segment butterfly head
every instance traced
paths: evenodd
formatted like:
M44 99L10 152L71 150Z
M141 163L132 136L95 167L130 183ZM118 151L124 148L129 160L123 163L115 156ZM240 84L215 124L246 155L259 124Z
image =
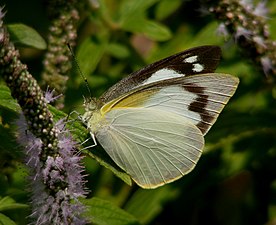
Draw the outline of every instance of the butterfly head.
M84 98L84 102L83 105L85 109L86 112L91 111L93 111L97 109L98 107L98 103L97 99L92 97L93 98Z
M87 122L93 114L97 109L98 108L97 99L95 98L84 98L84 102L83 105L85 109L85 112L83 116L82 117L83 122L86 124Z

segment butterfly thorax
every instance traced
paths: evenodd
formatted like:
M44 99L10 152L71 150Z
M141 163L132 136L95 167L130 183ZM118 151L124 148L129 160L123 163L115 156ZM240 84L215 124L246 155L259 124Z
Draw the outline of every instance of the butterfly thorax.
M84 124L86 124L87 127L91 133L95 133L98 128L99 128L100 124L100 122L102 119L103 118L100 110L100 105L96 98L91 98L89 99L85 99L84 103L85 111L86 111L82 117L82 120Z

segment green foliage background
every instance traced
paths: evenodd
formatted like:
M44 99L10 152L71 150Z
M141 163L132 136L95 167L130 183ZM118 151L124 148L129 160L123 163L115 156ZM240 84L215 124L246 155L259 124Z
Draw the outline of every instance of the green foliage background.
M233 42L217 35L216 30L219 23L210 15L203 16L200 11L202 4L198 1L166 0L121 0L101 0L99 9L91 7L82 10L75 56L83 73L87 78L94 97L100 95L106 89L126 75L152 62L189 48L201 45L218 45L222 47L223 59L217 71L232 74L240 78L240 84L236 93L206 137L206 145L204 153L194 171L177 181L154 190L143 190L134 185L128 186L110 171L88 156L84 159L88 181L87 186L90 192L85 204L90 206L87 216L96 224L126 225L135 224L163 225L168 224L233 224L237 225L248 224L271 224L276 223L276 89L274 84L268 83L263 73L255 68L253 64L243 57ZM19 107L9 94L9 90L1 81L0 93L0 224L27 224L27 217L30 213L28 188L27 171L23 164L24 158L21 147L16 143L14 121L18 115ZM3 2L6 12L5 24L21 23L31 27L45 39L49 23L42 1L22 1L12 0ZM26 27L20 26L23 31L11 38L17 43L24 61L33 75L41 82L40 75L45 44L43 40ZM74 110L83 113L82 96L87 94L84 81L74 68L68 78L64 112L68 113ZM267 2L272 17L268 20L272 37L276 39L276 2L272 0ZM88 134L83 128L79 128L80 133L79 138L84 140ZM100 147L90 150L97 151Z

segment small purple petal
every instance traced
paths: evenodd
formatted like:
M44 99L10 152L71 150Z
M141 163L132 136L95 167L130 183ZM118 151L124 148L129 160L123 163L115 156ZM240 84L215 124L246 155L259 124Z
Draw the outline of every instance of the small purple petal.
M58 95L54 97L54 92L55 92L54 88L51 92L48 88L47 86L47 89L45 93L45 98L47 103L50 103L54 101L62 96L62 94Z
M238 26L235 36L235 41L236 41L241 37L243 36L244 37L249 40L250 38L251 40L252 35L252 31L245 29L244 27Z
M254 7L253 2L250 0L240 0L239 2L244 8L247 12L252 12L252 11Z
M224 23L220 23L217 29L217 34L221 36L225 37L229 36L229 33Z
M257 16L263 17L267 18L268 12L268 8L266 6L266 1L261 1L261 3L260 1L254 10L253 13L254 14Z
M1 21L4 17L6 13L5 11L4 13L4 6L2 7L0 7L0 19ZM0 21L0 23L1 23L1 22Z
M268 57L262 57L261 59L261 63L263 67L263 70L266 75L268 75L271 70L273 70L273 65L271 59Z
M264 37L258 36L254 36L253 39L253 41L265 49L267 48L267 47L263 38Z
M64 123L65 119L62 119L58 120L55 124L55 128L58 129L59 132L63 132L65 129L65 121Z

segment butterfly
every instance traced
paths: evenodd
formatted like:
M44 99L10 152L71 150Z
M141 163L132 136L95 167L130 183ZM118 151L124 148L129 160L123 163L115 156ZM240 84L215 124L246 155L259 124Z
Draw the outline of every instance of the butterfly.
M82 117L95 143L99 142L102 147L115 163L128 174L141 188L155 188L176 180L188 173L195 167L202 153L204 146L204 136L215 122L219 114L237 89L239 79L231 75L214 72L221 58L221 49L216 46L200 46L179 53L151 64L124 78L104 93L99 99L92 98L84 102L86 111Z

